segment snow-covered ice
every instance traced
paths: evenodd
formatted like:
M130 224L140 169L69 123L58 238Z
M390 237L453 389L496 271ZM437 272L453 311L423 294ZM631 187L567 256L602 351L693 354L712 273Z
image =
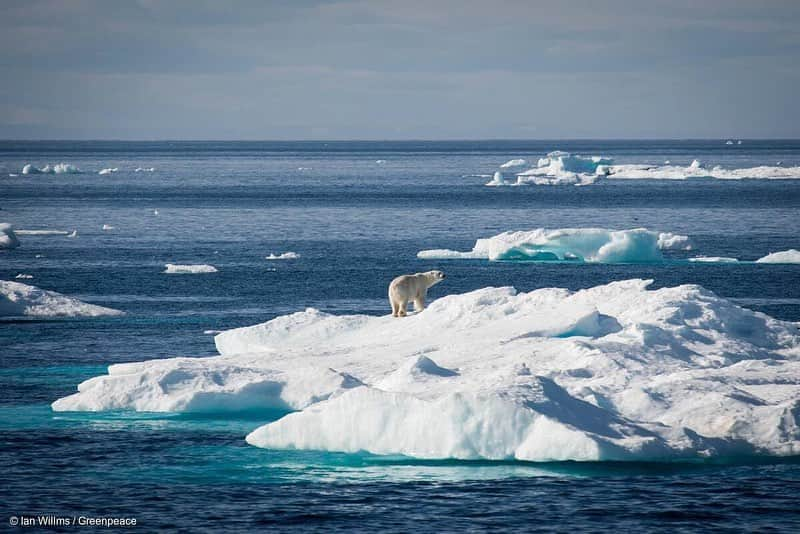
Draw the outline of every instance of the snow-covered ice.
M800 263L800 251L795 249L789 249L789 250L772 253L756 260L757 263L774 263L793 264Z
M300 258L300 254L292 251L288 251L278 254L271 253L264 259L271 260L285 260L296 259Z
M123 315L121 311L91 304L51 291L17 282L0 280L0 317L9 317L26 316L43 318L56 317L87 317Z
M525 171L515 172L526 163L521 159L514 159L500 166L502 170L495 173L491 180L484 185L491 186L516 185L590 185L601 179L643 179L682 180L696 178L709 178L734 180L743 179L800 179L800 167L762 166L747 168L726 169L720 166L706 167L696 159L686 166L673 165L667 160L664 165L640 164L615 164L611 158L600 156L582 156L560 151L555 151L538 160L537 165ZM504 171L512 173L512 176L507 176Z
M74 174L82 172L76 166L65 163L59 163L52 166L48 164L41 168L36 167L31 164L26 164L22 170L22 174L26 175L33 174Z
M520 294L511 287L489 288L439 298L423 311L402 319L387 316L332 315L313 309L279 317L259 325L222 332L215 339L220 357L163 359L110 366L107 374L83 382L76 393L52 403L55 411L136 410L140 411L211 412L282 409L296 411L251 432L246 441L260 447L399 454L421 458L553 460L654 460L751 454L784 455L800 454L800 330L797 325L742 308L696 285L649 290L650 280L628 280L575 292L551 287Z
M15 276L15 279L33 279L33 276L29 274L21 273L20 273Z
M203 264L174 264L168 263L164 265L167 268L163 272L166 274L191 274L214 273L218 272L217 268L211 265Z
M101 175L106 175L118 172L119 169L115 167L116 168L105 168L99 171L98 174Z
M612 230L600 228L575 228L553 229L538 228L530 231L505 232L489 238L477 239L472 251L462 252L445 249L423 250L416 255L422 259L474 259L532 261L580 261L596 263L629 263L658 262L663 260L662 250L691 250L691 242L689 237L670 233L650 231L644 228L625 230Z
M0 223L0 249L10 249L17 248L20 244L19 240L11 224L7 223Z

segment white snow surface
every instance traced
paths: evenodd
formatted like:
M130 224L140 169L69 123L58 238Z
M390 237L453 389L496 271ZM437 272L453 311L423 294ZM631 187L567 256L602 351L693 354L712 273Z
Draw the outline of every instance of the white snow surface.
M17 248L20 244L19 240L11 224L7 223L0 223L0 249L10 249Z
M176 264L166 263L164 274L192 274L213 273L218 272L217 268L211 265L205 264Z
M560 151L555 151L538 160L536 167L515 174L516 181L507 177L501 172L496 173L486 185L491 186L516 185L590 185L601 179L657 179L682 180L694 178L709 178L735 180L742 179L800 179L800 167L762 166L747 168L727 169L720 166L706 167L698 159L686 166L672 165L667 162L663 165L637 164L625 164L615 165L611 158L600 156L582 156ZM525 160L515 159L500 166L505 170L523 166Z
M10 317L27 316L43 318L68 317L90 317L123 315L121 311L91 304L51 291L17 282L0 280L0 317Z
M422 259L471 259L541 261L581 261L593 263L621 263L658 262L663 260L662 250L690 250L692 246L688 236L662 232L656 232L643 228L624 230L612 230L600 228L574 228L552 229L538 228L530 231L508 231L489 238L477 239L472 251L462 252L445 249L423 250L416 255Z
M299 259L301 254L292 251L288 251L278 254L271 253L264 259L271 260L282 260Z
M756 260L757 263L772 263L795 264L800 263L800 251L795 249L789 249L789 250L772 253Z
M626 280L576 292L551 287L520 294L512 287L490 288L439 298L423 311L404 318L327 314L311 308L258 325L227 331L214 337L220 357L164 359L110 366L107 374L80 383L77 393L53 402L54 411L130 410L164 412L219 412L278 409L297 410L248 434L247 442L258 447L400 454L420 458L555 460L656 460L749 454L800 455L800 330L797 325L744 309L694 284L648 291L651 280Z

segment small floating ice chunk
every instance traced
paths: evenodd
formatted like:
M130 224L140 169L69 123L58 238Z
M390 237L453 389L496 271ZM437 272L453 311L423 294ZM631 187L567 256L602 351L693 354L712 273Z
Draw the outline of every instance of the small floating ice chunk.
M135 172L153 172L156 170L152 167L146 168L141 167L137 167L134 171Z
M687 259L690 262L713 263L735 263L739 261L737 258L729 257L698 256Z
M19 247L20 242L11 224L7 223L0 223L0 249L13 249Z
M301 257L298 253L292 251L288 251L278 254L271 253L264 259L271 260L286 260L297 259Z
M8 281L0 281L0 316L7 317L27 316L44 318L51 317L90 317L123 315L122 311L95 305L89 304L61 294L21 283Z
M169 274L191 274L214 273L218 272L217 268L211 265L205 264L174 264L168 263L165 265L166 269L162 273Z
M71 238L76 238L78 235L77 230L73 230L73 231L66 236L66 237Z
M103 224L102 228L100 228L104 231L110 231L115 229L115 227L107 224Z
M790 264L795 264L800 263L800 251L795 249L788 249L790 250L781 251L769 254L756 260L756 263L767 263Z
M375 163L381 165L386 163L386 160L380 159L378 160L376 160Z
M107 175L109 174L118 172L119 169L115 167L116 168L105 168L99 171L98 174L101 175Z
M20 273L15 276L15 279L33 279L33 276L29 274L24 273Z
M727 140L725 144L728 145L732 145L735 143L731 140Z
M507 169L527 165L527 159L518 158L517 159L513 159L506 162L500 165L500 168Z
M47 164L42 168L38 168L30 164L25 165L22 170L22 174L26 175L31 174L73 174L80 173L80 169L73 165L64 163L59 163L54 165Z

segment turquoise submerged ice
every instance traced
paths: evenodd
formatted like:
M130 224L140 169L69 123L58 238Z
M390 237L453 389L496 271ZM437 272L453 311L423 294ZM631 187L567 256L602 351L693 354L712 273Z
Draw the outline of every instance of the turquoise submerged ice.
M470 259L546 261L572 261L598 263L640 263L657 262L663 260L662 250L672 249L691 250L690 237L663 232L655 232L642 228L626 230L612 230L600 228L575 228L553 229L538 228L533 230L505 232L489 238L478 239L472 251L462 252L445 249L425 250L419 252L418 257L424 259Z
M652 460L742 455L791 455L800 453L800 332L796 323L786 322L735 305L698 286L688 285L649 290L650 280L626 280L579 291L544 287L524 294L510 287L488 288L439 298L423 311L401 320L390 316L334 315L313 309L281 316L262 324L227 331L215 336L219 357L177 358L112 365L106 374L81 383L77 393L52 403L55 411L235 412L282 409L294 412L249 433L247 442L258 447L406 455L419 458L554 460Z

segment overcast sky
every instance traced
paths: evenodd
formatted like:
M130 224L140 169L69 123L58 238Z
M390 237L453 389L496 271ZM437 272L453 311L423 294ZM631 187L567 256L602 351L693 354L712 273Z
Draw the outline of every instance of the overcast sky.
M183 139L704 138L800 137L800 1L711 0L527 1L413 0L377 1L226 1L0 0L0 138Z

